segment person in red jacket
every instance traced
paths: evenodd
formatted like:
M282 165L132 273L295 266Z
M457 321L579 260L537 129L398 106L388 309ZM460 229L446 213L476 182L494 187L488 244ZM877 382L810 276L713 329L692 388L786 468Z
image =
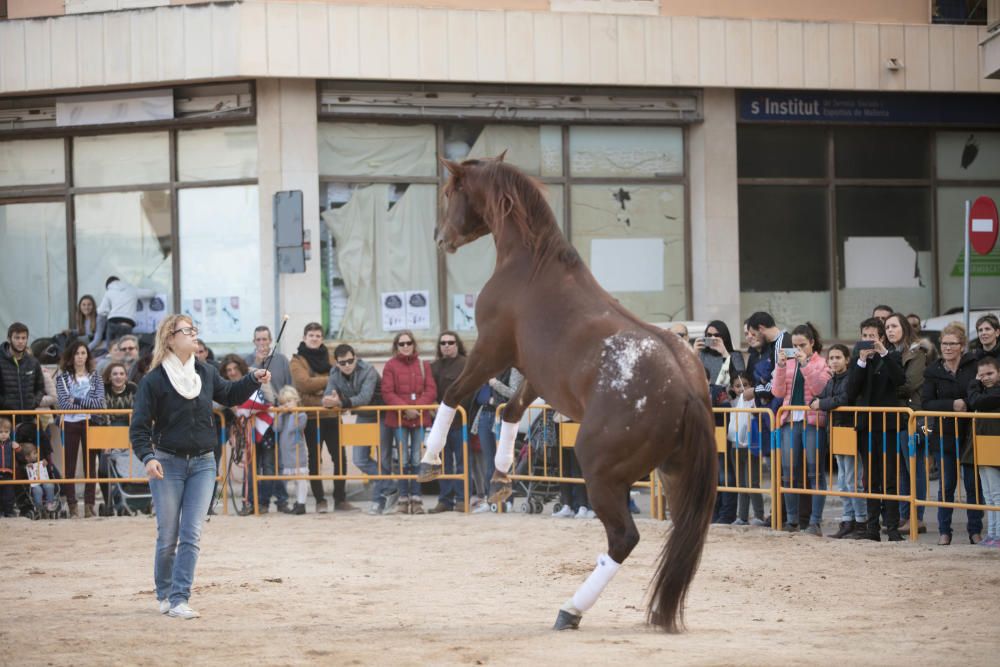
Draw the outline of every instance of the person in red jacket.
M382 395L385 406L407 406L432 404L436 401L437 389L429 363L419 359L416 341L412 332L405 330L397 333L393 341L392 356L383 368L382 383ZM381 448L392 447L398 443L400 450L400 460L403 474L415 476L419 468L424 429L431 425L430 411L410 409L391 410L384 412L381 430ZM415 478L400 480L397 512L403 514L424 514L419 484Z

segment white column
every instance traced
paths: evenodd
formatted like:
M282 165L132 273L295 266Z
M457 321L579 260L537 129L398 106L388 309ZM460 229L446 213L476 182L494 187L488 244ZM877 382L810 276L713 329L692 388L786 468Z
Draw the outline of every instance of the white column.
M299 274L281 274L279 287L280 311L290 317L280 349L288 355L295 351L305 323L321 320L321 292L319 238L319 193L316 83L310 79L258 79L257 83L258 173L260 202L262 291L261 298L263 323L273 327L276 319L274 297L274 246L272 204L274 192L285 190L301 190L303 194L304 229L310 231L313 255L306 263L306 272Z
M691 248L691 272L694 319L708 321L721 318L729 327L736 345L741 338L743 315L740 310L738 200L735 90L731 89L705 89L703 99L705 121L692 126L689 133Z

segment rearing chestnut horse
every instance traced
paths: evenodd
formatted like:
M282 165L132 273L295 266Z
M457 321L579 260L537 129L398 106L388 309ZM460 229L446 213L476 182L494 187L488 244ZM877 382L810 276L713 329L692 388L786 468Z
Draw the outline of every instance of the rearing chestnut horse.
M598 557L596 569L559 611L555 629L575 628L640 540L627 503L629 487L656 469L665 477L673 528L660 557L648 609L648 621L674 633L683 628L683 601L698 565L710 521L716 490L717 461L706 379L702 365L678 337L639 320L602 289L570 243L563 236L537 182L503 162L503 155L491 160L443 161L451 175L445 189L447 209L434 234L439 247L449 253L491 232L498 250L495 271L478 296L476 311L478 339L459 378L448 388L426 441L427 450L420 467L420 481L430 481L441 473L440 453L458 404L497 373L514 365L526 378L504 409L489 501L501 502L511 495L510 471L517 426L527 406L538 397L581 424L575 448L592 508L607 530L608 552Z

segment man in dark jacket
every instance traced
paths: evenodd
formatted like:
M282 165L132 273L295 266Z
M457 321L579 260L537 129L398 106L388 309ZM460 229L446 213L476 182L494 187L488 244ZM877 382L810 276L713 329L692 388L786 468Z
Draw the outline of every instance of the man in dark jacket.
M7 341L0 345L0 410L35 410L44 395L44 380L40 363L28 352L28 340L29 330L23 323L15 322L8 328Z
M861 323L861 342L856 346L848 377L848 399L853 405L877 408L901 407L897 389L905 383L905 376L899 351L888 351L884 325L876 318L869 318ZM898 433L901 427L905 427L905 416L891 412L859 414L857 419L858 451L866 464L867 487L871 493L893 495L897 493L897 463ZM868 520L866 527L866 539L880 542L880 528L879 521L881 502L876 498L867 500ZM889 541L899 541L903 539L898 530L899 520L899 502L887 500L885 520Z

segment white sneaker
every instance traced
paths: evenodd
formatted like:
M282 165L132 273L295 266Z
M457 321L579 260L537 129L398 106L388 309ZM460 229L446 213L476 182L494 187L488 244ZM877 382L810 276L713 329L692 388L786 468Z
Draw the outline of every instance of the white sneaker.
M592 519L596 517L596 513L589 509L585 506L581 506L575 516L576 519Z
M166 614L170 609L170 604L169 599L164 599L158 601L159 612L162 614Z
M482 502L473 509L471 513L486 513L491 512L491 505L486 501Z
M748 525L748 521L738 518L732 522L731 525L736 526L744 526Z
M169 609L168 614L170 617L181 618L187 620L200 617L200 614L194 610L186 603L182 602Z
M569 505L563 505L558 512L553 512L552 516L555 518L570 518L574 517L574 513Z
M750 519L750 526L769 526L770 524L761 519L757 518Z

